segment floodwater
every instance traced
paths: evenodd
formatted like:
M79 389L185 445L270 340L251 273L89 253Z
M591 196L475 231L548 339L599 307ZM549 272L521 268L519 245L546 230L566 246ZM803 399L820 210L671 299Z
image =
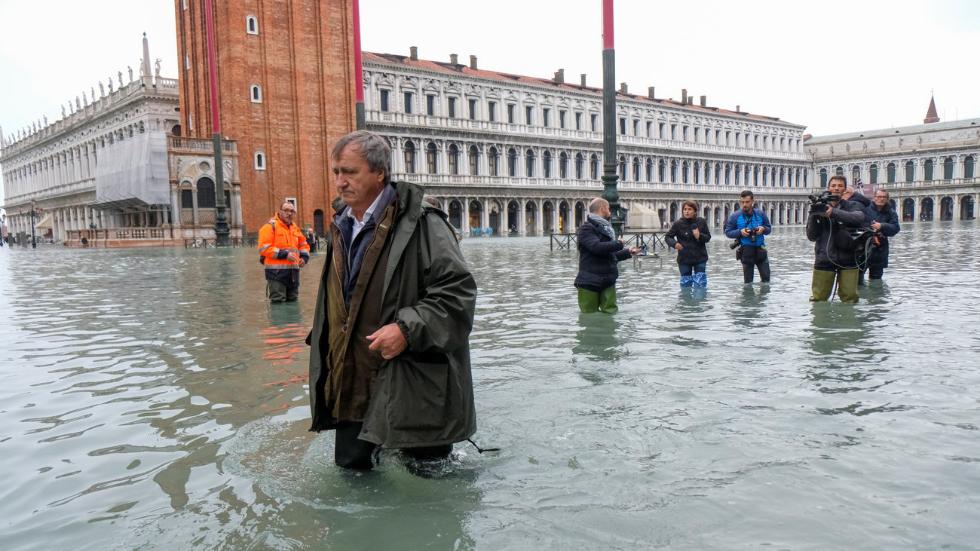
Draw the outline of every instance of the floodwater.
M709 289L703 298L679 292L673 255L621 263L619 315L578 315L572 283L577 266L574 252L549 252L547 239L467 239L462 246L481 289L472 343L479 421L478 444L503 450L480 455L470 444L458 445L456 459L438 478L417 478L391 457L367 476L341 472L332 465L332 434L310 434L306 385L308 349L304 344L322 255L304 271L303 304L267 306L261 270L253 250L130 250L0 249L0 473L0 548L19 549L615 549L976 549L980 540L980 287L980 227L974 222L907 224L892 244L892 264L881 287L863 288L860 305L807 303L812 249L799 228L778 228L770 240L773 283L744 286L726 239L717 236L710 246Z

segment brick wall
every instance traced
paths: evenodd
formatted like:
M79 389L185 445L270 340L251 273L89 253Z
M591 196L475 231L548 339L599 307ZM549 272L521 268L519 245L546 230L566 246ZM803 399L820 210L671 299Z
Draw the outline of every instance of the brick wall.
M353 46L350 3L345 0L294 0L286 3L255 0L174 0L176 9L182 131L186 135L208 138L212 135L203 1L213 1L217 38L219 97L222 132L225 138L238 141L244 230L252 234L270 217L284 197L295 197L299 205L297 223L304 228L313 223L315 209L323 210L328 222L331 213L329 206L335 195L330 185L330 146L354 127ZM252 103L249 90L254 83L262 87L262 103ZM254 159L256 151L265 152L266 170L255 170ZM246 16L255 16L259 34L246 33Z

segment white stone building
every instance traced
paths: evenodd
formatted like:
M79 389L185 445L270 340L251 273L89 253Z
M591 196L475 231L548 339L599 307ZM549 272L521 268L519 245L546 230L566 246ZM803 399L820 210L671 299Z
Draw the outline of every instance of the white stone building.
M143 59L138 76L129 68L127 81L121 70L105 84L99 82L97 95L94 87L61 111L64 117L50 124L45 119L9 137L0 137L0 169L3 173L4 203L10 233L31 236L32 215L37 238L73 246L132 246L181 245L185 239L213 238L215 192L211 141L176 137L170 134L179 129L177 80L159 76L159 63L151 75L148 42L143 36ZM240 237L240 203L236 184L237 155L234 142L225 143L227 185L233 236Z
M602 89L586 86L584 74L579 84L565 83L562 69L550 80L479 69L473 55L468 66L458 63L455 55L448 63L418 59L414 47L410 56L365 53L363 58L367 128L389 138L393 148L393 178L424 184L428 193L440 199L453 224L467 234L473 226L524 235L570 232L582 221L588 200L602 193ZM814 177L802 144L804 127L774 118L708 106L704 95L697 104L683 91L680 101L655 98L651 87L646 97L628 94L624 84L617 96L619 189L622 203L628 210L627 226L660 225L679 217L683 200L694 199L701 204L703 216L717 228L737 206L739 191L750 188L775 225L803 223Z
M804 145L812 161L819 185L824 188L830 176L837 174L846 176L849 182L859 182L867 187L888 189L894 205L902 220L946 220L975 218L980 197L980 180L977 176L977 163L980 158L980 119L940 122L932 100L923 125L865 131L809 138Z

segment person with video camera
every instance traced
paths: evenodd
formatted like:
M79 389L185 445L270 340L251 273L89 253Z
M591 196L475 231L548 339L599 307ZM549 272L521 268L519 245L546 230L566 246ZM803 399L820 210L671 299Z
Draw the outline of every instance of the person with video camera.
M771 275L767 250L765 246L765 235L771 234L771 222L763 211L754 207L754 195L751 190L743 190L740 195L740 201L741 209L730 216L725 225L725 233L727 237L736 240L731 247L736 249L736 258L742 262L744 283L752 283L754 278L754 272L757 266L762 283L769 283Z
M847 188L845 176L834 175L828 183L828 189L819 196L810 196L811 205L806 230L807 239L815 243L815 254L810 301L827 301L836 289L841 301L847 303L858 303L857 291L859 271L856 252L863 247L863 237L855 238L854 234L866 225L866 217L860 203L841 199Z

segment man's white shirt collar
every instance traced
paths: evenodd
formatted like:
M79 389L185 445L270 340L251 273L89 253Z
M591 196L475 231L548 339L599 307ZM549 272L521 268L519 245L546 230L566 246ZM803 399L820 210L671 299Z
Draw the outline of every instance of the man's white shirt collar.
M353 241L365 225L366 221L370 220L374 212L377 208L384 193L382 190L365 212L362 220L358 220L348 205L345 211L345 215L353 219L353 226L351 238L351 241Z

